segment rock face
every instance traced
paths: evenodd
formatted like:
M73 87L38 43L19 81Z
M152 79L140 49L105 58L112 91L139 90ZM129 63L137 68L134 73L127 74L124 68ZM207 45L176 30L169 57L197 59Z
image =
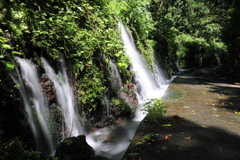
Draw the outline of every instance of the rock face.
M80 136L67 138L65 140L58 145L55 155L58 159L59 160L86 160L91 159L89 158L95 154L95 152L91 146L86 142L86 138L85 135L78 135Z
M48 77L44 76L41 80L41 84L43 89L45 92L48 99L50 103L55 103L56 101L56 96L54 84Z

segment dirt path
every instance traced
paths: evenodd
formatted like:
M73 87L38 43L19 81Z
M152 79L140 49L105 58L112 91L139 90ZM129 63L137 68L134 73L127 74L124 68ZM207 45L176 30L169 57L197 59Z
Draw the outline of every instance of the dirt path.
M163 124L151 124L147 122L147 119L144 119L136 133L134 138L125 155L124 160L155 160L159 159L168 160L240 160L240 87L237 83L228 79L223 79L212 69L200 69L198 70L184 71L172 82L163 98L163 102L168 106L168 108L165 120Z

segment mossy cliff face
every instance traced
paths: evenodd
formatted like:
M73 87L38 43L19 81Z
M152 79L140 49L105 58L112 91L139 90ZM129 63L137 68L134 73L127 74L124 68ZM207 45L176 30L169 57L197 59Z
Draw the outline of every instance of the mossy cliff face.
M104 112L103 102L102 100L106 92L110 95L109 99L119 98L118 94L114 93L115 90L110 85L109 75L111 77L109 62L113 61L120 73L124 86L129 85L132 81L133 74L129 70L130 61L128 56L124 55L124 50L120 36L118 25L118 20L121 19L132 32L138 48L142 51L144 56L152 71L154 71L152 66L153 62L153 46L157 45L153 40L149 40L154 29L154 22L150 11L146 9L146 6L151 7L151 1L131 1L123 2L103 0L92 2L86 0L82 0L81 3L77 2L64 1L58 2L53 1L49 2L35 1L31 3L25 3L25 1L9 2L4 0L0 5L0 19L3 23L0 24L0 33L2 36L0 42L2 50L0 63L1 67L0 72L4 75L8 74L9 70L13 70L14 66L11 60L14 56L18 56L30 59L38 66L40 75L44 73L41 64L41 57L45 57L57 73L60 69L61 55L67 60L67 69L69 78L75 95L75 103L82 107L76 110L87 115L87 121L91 121L92 117L96 117L92 124L101 119L100 113ZM15 94L18 88L14 88L14 83L7 87L7 83L13 80L8 76L1 78L3 84L2 88L7 94L5 99L12 99L11 95L16 99L20 96ZM131 96L135 93L125 87L125 96ZM48 96L52 96L50 100L52 104L55 101L53 92L47 91ZM133 106L127 109L127 115L132 114ZM119 105L115 105L117 107L114 112L119 112ZM121 103L126 107L124 100L120 98ZM114 114L122 117L122 112ZM137 102L133 95L132 101Z

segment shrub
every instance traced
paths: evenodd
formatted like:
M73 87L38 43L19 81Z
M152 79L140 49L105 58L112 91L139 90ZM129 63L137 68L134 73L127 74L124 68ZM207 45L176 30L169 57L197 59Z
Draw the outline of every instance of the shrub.
M149 99L145 100L148 101L143 105L144 107L145 108L141 110L145 112L149 114L147 114L147 120L148 118L149 122L154 123L158 123L162 122L163 118L163 116L166 112L166 108L167 108L165 104L163 104L160 98L151 98L153 99Z
M57 160L57 158L51 157L44 157L43 154L38 151L35 151L31 149L28 149L26 145L22 141L17 138L15 138L11 140L4 140L0 135L0 159L3 160L8 160L12 159L17 160Z
M153 133L149 133L145 135L141 138L142 143L143 142L153 143L157 138L158 134Z

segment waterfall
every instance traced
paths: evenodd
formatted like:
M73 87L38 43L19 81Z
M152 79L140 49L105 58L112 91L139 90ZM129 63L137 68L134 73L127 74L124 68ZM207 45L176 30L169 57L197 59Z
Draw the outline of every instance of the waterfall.
M141 56L140 52L136 48L132 36L123 25L122 23L119 23L119 27L121 31L121 36L124 46L125 50L125 54L129 56L132 64L132 71L136 72L135 77L135 81L137 81L139 86L137 86L139 89L136 88L138 97L139 104L135 113L135 117L132 121L123 123L123 124L112 126L114 127L108 127L102 128L92 133L87 136L87 142L94 148L96 155L106 157L111 160L121 160L125 153L129 144L129 139L132 139L139 125L142 120L146 115L141 111L144 100L151 98L160 98L168 87L167 80L161 74L162 71L157 63L155 64L156 70L155 76L151 73ZM156 86L156 82L159 84Z
M112 84L113 87L120 91L122 89L123 85L121 77L119 72L115 64L116 63L113 63L110 59L110 64L112 72L111 78Z
M114 62L110 60L110 64L112 72L111 78L111 82L112 88L114 88L119 98L120 98L126 101L127 103L128 99L125 95L124 97L123 87L123 84L122 79L118 70L115 63Z
M106 113L104 114L106 114L106 118L112 117L111 116L111 112L110 108L109 99L107 95L105 95L107 94L103 95L104 105L106 109Z
M53 81L56 91L58 103L59 103L64 117L65 131L66 136L63 136L63 139L67 138L65 137L77 136L83 133L81 125L80 125L78 116L76 114L74 104L74 98L72 89L69 83L69 80L66 71L66 67L63 60L63 63L62 61L61 72L57 75L48 63L44 58L42 58L42 62L43 62L46 73L51 80Z
M34 138L34 142L36 146L36 149L42 152L47 156L53 156L55 152L56 148L57 142L69 137L73 136L77 136L84 133L83 132L79 119L79 117L75 109L73 92L70 84L69 83L69 79L67 75L66 68L64 61L62 59L61 70L57 75L48 63L43 57L42 62L44 66L45 71L48 77L53 83L56 94L56 98L58 105L60 111L64 121L59 124L59 128L54 131L59 132L59 129L62 129L62 137L58 139L52 135L57 135L60 133L53 133L54 132L51 128L57 126L50 126L50 123L54 123L54 119L50 119L50 111L49 107L47 103L47 96L43 93L43 89L40 83L36 68L34 64L28 60L16 58L20 65L21 69L21 74L16 68L17 75L16 77L12 76L15 83L20 85L20 88L19 88L23 102L24 107L28 121L30 125Z
M13 79L15 83L20 85L19 91L20 91L24 106L27 118L33 133L35 145L36 145L36 149L42 152L46 155L49 156L54 154L55 150L54 142L51 136L50 130L49 127L48 108L42 93L42 89L39 81L39 77L38 77L36 68L33 63L32 63L28 60L23 59L19 58L16 58L19 63L21 67L21 73L17 70L16 69L17 75L17 77L12 76ZM42 131L43 135L40 135ZM37 121L39 121L39 125L38 123Z
M119 23L119 27L121 31L121 36L124 46L125 50L125 54L129 56L132 63L132 72L136 72L135 77L136 81L138 82L141 87L141 90L139 91L138 92L141 97L138 98L144 100L151 98L158 98L162 96L165 90L164 81L162 78L163 76L160 74L159 67L156 67L157 71L155 75L156 76L158 77L160 84L160 88L155 85L155 80L143 59L139 51L136 49L132 36L123 25L120 21ZM159 65L155 63L155 66ZM161 87L162 85L163 87L162 89Z

